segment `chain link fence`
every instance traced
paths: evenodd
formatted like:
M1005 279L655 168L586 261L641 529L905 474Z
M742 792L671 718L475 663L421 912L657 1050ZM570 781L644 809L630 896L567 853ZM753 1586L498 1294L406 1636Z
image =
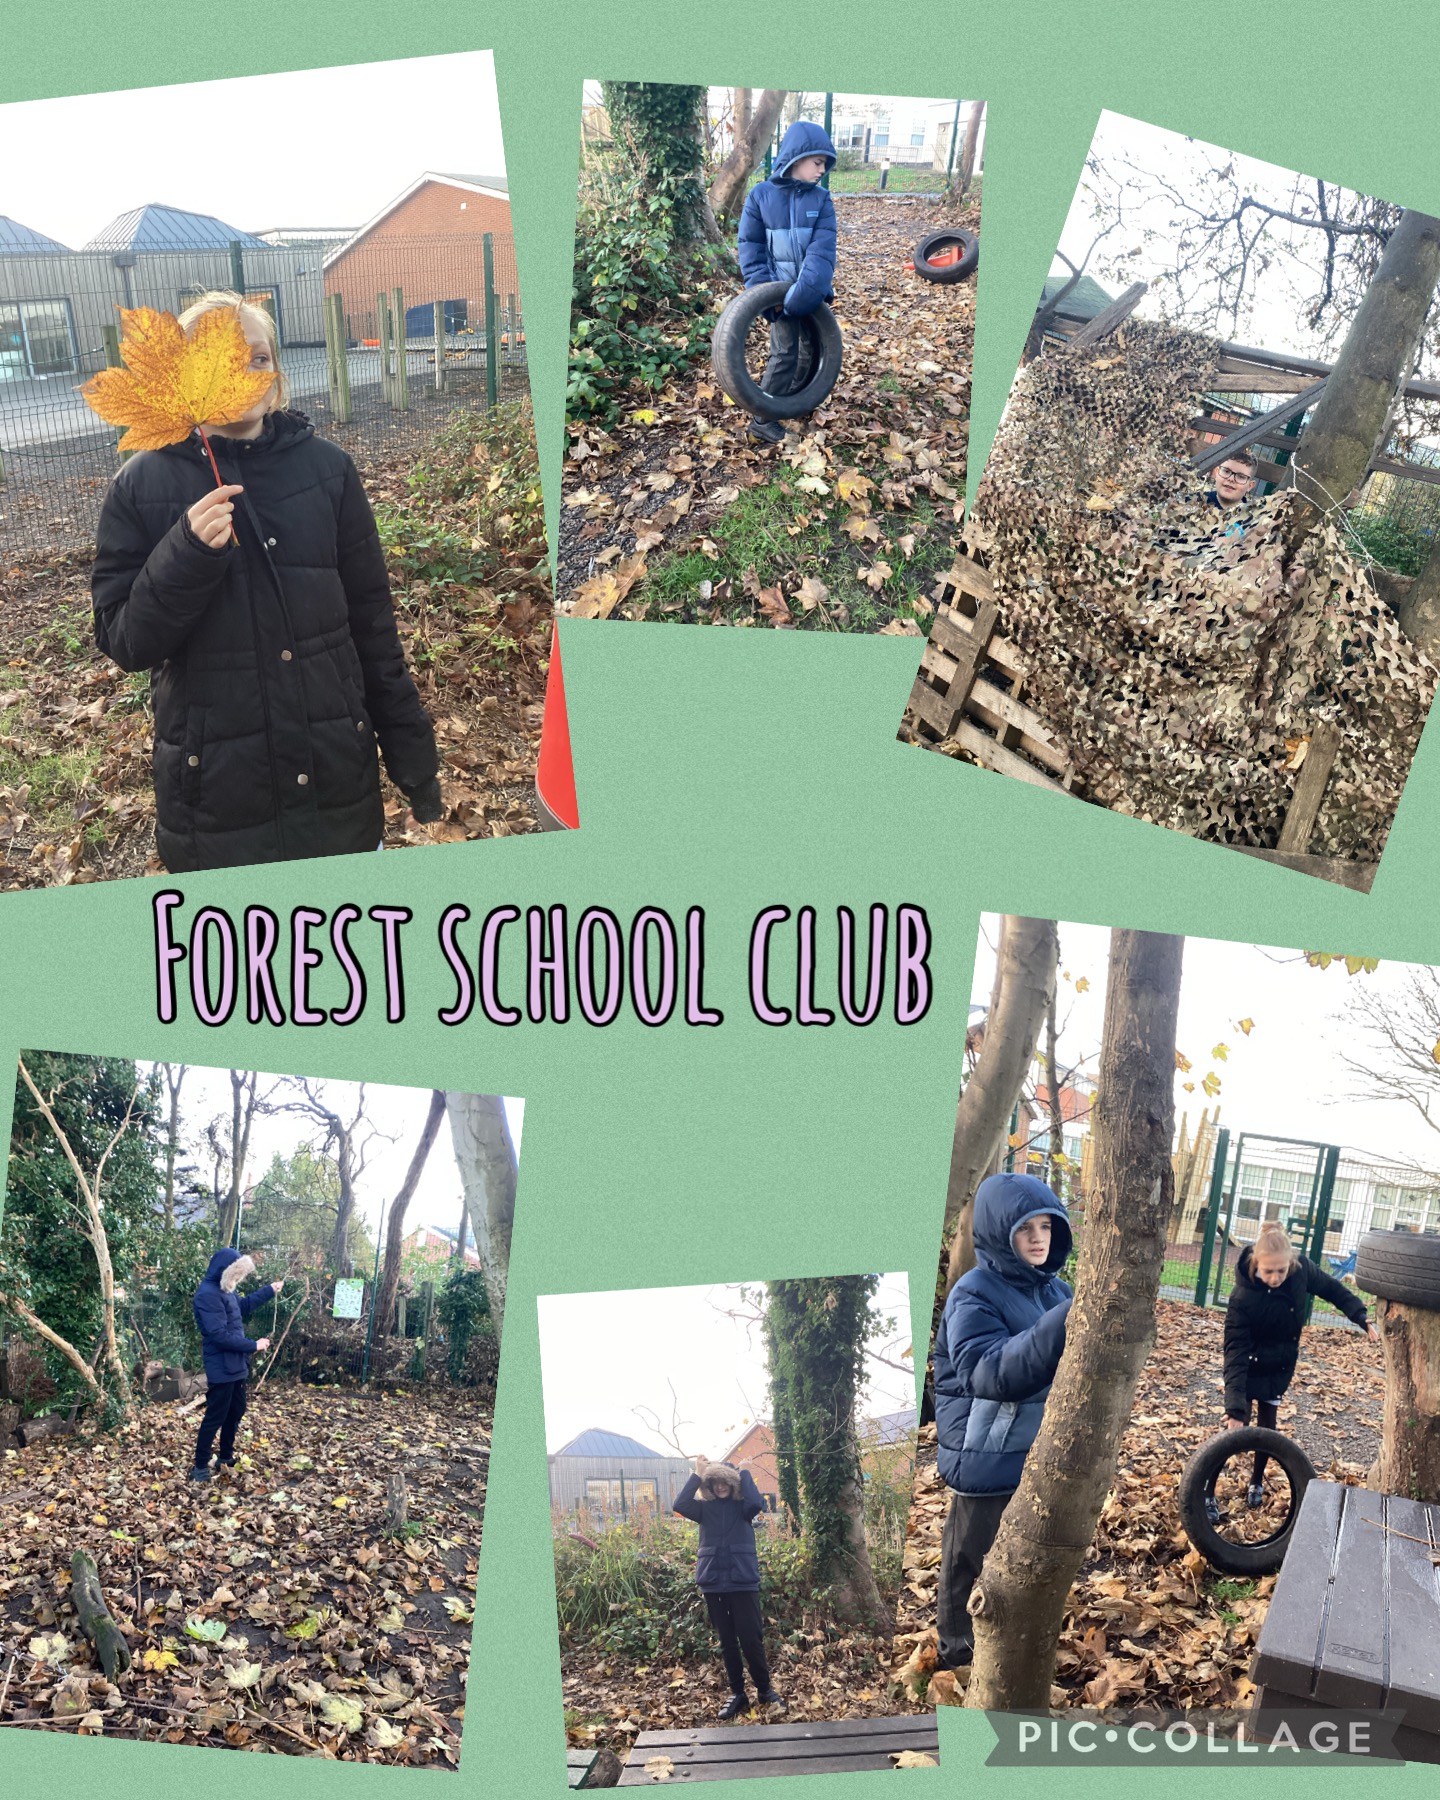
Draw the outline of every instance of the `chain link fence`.
M525 339L512 236L507 233L403 237L376 231L328 253L320 244L209 252L74 253L0 256L0 563L85 549L92 541L101 503L119 464L117 432L92 413L78 390L98 369L119 362L118 307L149 306L178 313L203 291L229 288L266 307L276 322L291 404L361 463L420 450L452 413L523 397L528 391Z

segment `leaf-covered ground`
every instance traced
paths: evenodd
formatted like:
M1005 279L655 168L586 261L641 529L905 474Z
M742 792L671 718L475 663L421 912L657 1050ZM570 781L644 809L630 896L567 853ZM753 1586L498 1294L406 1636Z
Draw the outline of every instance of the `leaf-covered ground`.
M614 430L574 426L562 486L559 564L560 608L580 616L923 635L935 575L951 565L963 506L973 350L974 282L931 284L904 267L923 235L946 224L979 229L978 203L959 213L933 200L840 194L835 309L846 341L840 381L823 407L773 448L746 440L747 417L719 391L707 368L693 370L655 399L638 404Z
M490 1436L489 1400L466 1389L376 1396L268 1382L252 1393L234 1474L203 1487L186 1483L198 1418L172 1404L148 1406L121 1435L49 1439L3 1455L0 1479L0 1724L448 1769L458 1764ZM69 1602L70 1559L77 1548L95 1558L107 1602L129 1644L133 1667L107 1682ZM385 1533L386 1483L393 1472L406 1479L410 1523L404 1536Z
M483 497L412 488L413 452L362 460L361 471L371 502L393 519L391 571L401 635L424 702L436 725L447 814L438 824L405 828L409 808L400 792L385 780L386 847L509 835L539 828L532 795L548 658L551 599L538 482L507 470L505 487ZM156 873L148 674L125 674L95 650L88 587L89 553L64 552L0 569L0 889L30 888Z
M1178 1708L1226 1708L1244 1703L1253 1690L1247 1674L1275 1578L1244 1581L1218 1576L1190 1546L1181 1526L1176 1503L1180 1473L1194 1451L1223 1427L1222 1312L1161 1301L1156 1345L1142 1373L1131 1424L1123 1439L1117 1477L1068 1605L1051 1702L1086 1707L1148 1703ZM1304 1335L1297 1375L1280 1413L1279 1428L1302 1445L1322 1477L1359 1484L1378 1451L1383 1389L1383 1352L1357 1332L1317 1326ZM935 1427L923 1429L894 1656L894 1667L908 1694L941 1704L962 1704L966 1676L935 1671L936 1584L947 1492L935 1468Z

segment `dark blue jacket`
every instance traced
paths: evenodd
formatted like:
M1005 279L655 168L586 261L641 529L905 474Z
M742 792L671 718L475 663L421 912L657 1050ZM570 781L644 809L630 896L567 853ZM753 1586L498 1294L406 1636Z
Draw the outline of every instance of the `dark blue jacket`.
M746 288L782 279L790 284L783 310L790 316L803 316L832 299L837 237L836 213L829 193L817 183L802 183L787 177L785 171L803 157L820 154L835 162L835 149L823 128L810 121L797 121L785 133L769 179L754 186L747 197L739 224L738 254Z
M257 1344L243 1330L243 1320L257 1307L274 1297L274 1288L268 1284L243 1297L220 1286L222 1272L239 1259L241 1253L226 1246L216 1251L193 1298L194 1317L202 1339L204 1372L212 1384L246 1379Z
M988 1177L978 1188L974 1204L974 1240L978 1265L959 1278L946 1301L933 1350L940 1474L952 1489L966 1494L1009 1494L1018 1486L1026 1454L1039 1431L1045 1402L1063 1351L1072 1290L1052 1272L1065 1263L1073 1237L1064 1206L1043 1182L1030 1175L1003 1173ZM1012 1246L1017 1226L1041 1214L1052 1219L1051 1252L1042 1268L1025 1263Z
M749 1469L740 1471L740 1497L720 1500L702 1492L700 1476L692 1475L673 1503L673 1511L698 1524L700 1537L695 1580L702 1592L759 1592L760 1575L753 1520L765 1507Z

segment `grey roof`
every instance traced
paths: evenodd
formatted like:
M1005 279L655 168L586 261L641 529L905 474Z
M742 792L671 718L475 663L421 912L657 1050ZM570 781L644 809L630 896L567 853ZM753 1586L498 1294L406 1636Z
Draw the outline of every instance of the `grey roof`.
M498 176L436 171L431 172L439 178L457 181L477 186L489 187L508 193L508 178L503 175Z
M56 254L72 254L69 247L4 215L0 215L0 255Z
M859 1435L864 1443L871 1446L888 1446L904 1442L917 1429L918 1415L914 1407L905 1410L872 1418L863 1422Z
M670 1460L665 1452L655 1450L628 1436L591 1427L553 1454L558 1457L573 1456L577 1457Z
M272 249L264 240L232 226L215 217L151 203L120 215L91 239L83 248L92 251L169 251L224 250L237 240L243 248Z
M1114 297L1089 276L1083 276L1066 297L1063 303L1065 314L1091 319L1110 304ZM1046 279L1042 293L1042 306L1052 300L1066 284L1069 275L1052 275Z

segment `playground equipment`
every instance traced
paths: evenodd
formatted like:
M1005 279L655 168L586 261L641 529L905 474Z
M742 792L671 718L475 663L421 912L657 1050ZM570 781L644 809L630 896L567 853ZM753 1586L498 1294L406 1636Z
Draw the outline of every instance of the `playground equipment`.
M1340 1146L1258 1133L1240 1132L1231 1158L1229 1129L1221 1127L1217 1132L1204 1236L1194 1296L1197 1305L1218 1305L1228 1298L1239 1248L1233 1230L1238 1205L1246 1202L1244 1174L1246 1145L1286 1145L1297 1152L1296 1191L1289 1211L1278 1217L1296 1247L1316 1263L1321 1265L1341 1150ZM1314 1152L1313 1166L1307 1171L1303 1166L1305 1151ZM1247 1236L1254 1235L1262 1220L1253 1218ZM1308 1323L1313 1301L1307 1298L1304 1322Z
M957 283L970 277L978 270L979 250L979 235L954 226L928 234L917 247L913 255L913 267L916 274L929 281L941 284Z
M830 394L840 375L844 341L838 321L826 303L795 321L801 328L801 349L796 388L788 394L767 394L747 367L746 348L752 326L764 313L782 306L790 285L780 280L744 290L729 303L719 317L713 333L711 363L717 383L735 404L748 412L776 420L799 418L814 412Z
M1412 1233L1404 1230L1372 1230L1363 1235L1357 1247L1355 1263L1356 1286L1378 1298L1431 1311L1440 1310L1440 1237Z
M1275 1573L1282 1565L1294 1532L1304 1494L1317 1473L1301 1446L1279 1431L1249 1426L1219 1433L1196 1452L1182 1473L1177 1504L1189 1541L1214 1568L1228 1574L1245 1577ZM1254 1460L1258 1451L1267 1458L1263 1480L1258 1484L1252 1481Z

